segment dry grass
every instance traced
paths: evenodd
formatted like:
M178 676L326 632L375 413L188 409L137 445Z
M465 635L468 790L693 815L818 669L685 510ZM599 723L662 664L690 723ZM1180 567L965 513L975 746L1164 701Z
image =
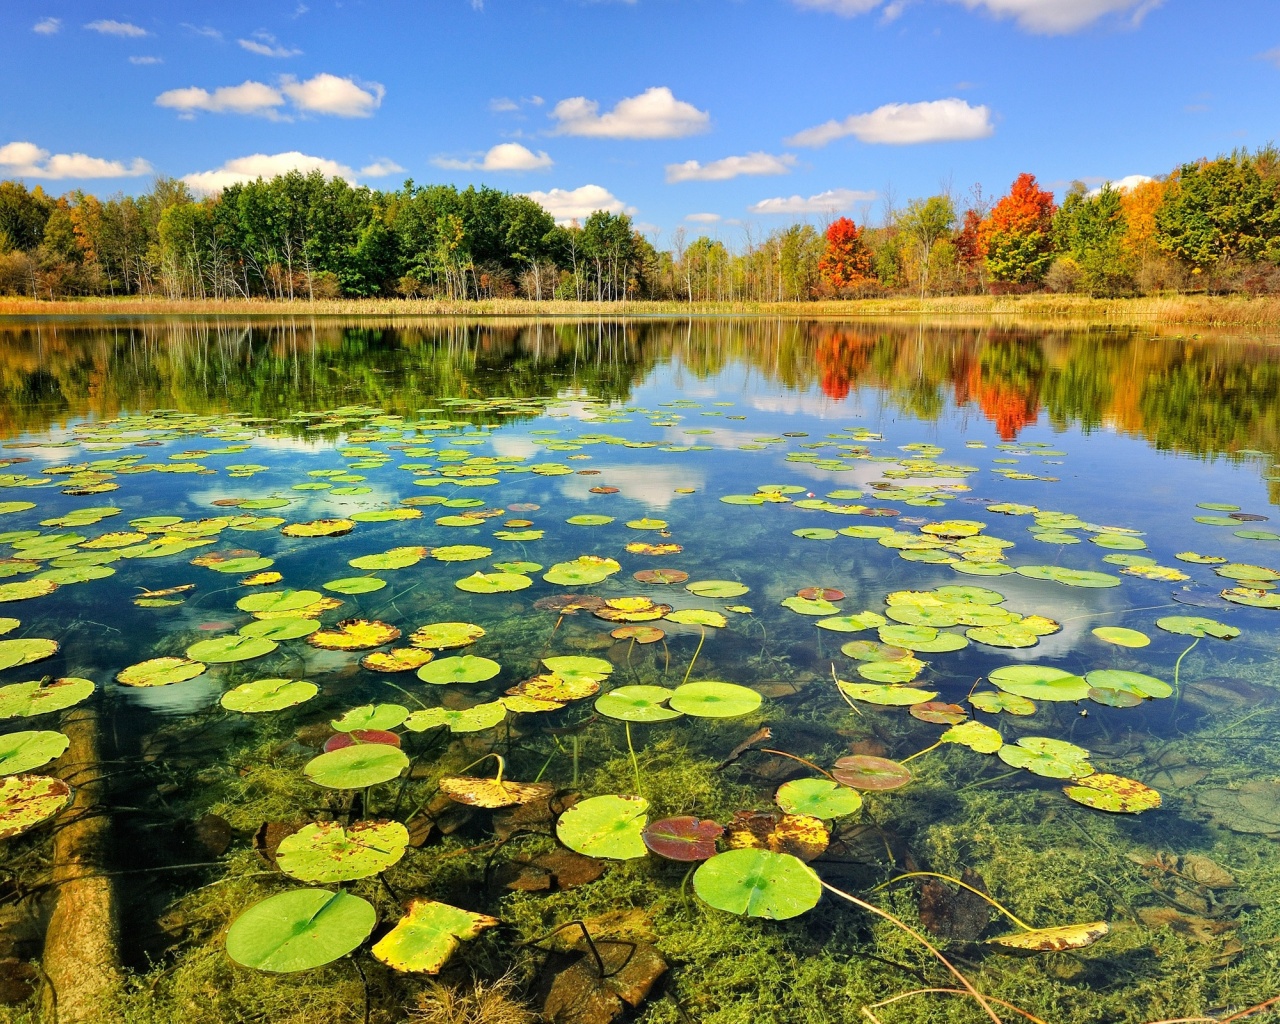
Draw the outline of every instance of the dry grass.
M234 300L223 301L173 300L136 297L116 299L99 298L41 301L19 298L0 298L0 317L7 316L132 316L331 317L374 316L383 318L449 316L545 318L550 317L585 318L631 316L732 316L858 319L921 316L961 320L988 319L1062 325L1069 323L1110 323L1127 325L1280 328L1280 298L1177 296L1097 300L1082 296L1037 294L1025 296L968 296L921 299L905 298L777 303L590 302L509 300L459 301L365 299L308 301Z

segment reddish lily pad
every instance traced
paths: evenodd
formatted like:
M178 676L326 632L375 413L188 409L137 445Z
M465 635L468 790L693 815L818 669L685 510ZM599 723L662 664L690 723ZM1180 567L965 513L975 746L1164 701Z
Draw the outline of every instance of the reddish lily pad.
M699 819L693 816L678 816L649 823L642 832L642 840L649 850L658 855L671 860L685 862L705 861L716 853L716 841L724 834L724 828L714 821Z

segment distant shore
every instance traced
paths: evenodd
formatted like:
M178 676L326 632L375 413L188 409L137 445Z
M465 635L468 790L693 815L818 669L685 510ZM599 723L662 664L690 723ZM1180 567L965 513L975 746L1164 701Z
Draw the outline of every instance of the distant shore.
M171 300L143 297L74 299L43 301L12 297L0 298L0 321L9 317L148 317L161 316L292 317L419 317L606 318L660 316L665 317L779 317L795 319L852 319L917 317L968 319L981 318L1048 325L1099 324L1263 329L1280 331L1280 297L1245 297L1181 296L1104 299L1070 295L1037 294L1022 296L970 296L769 303L642 301L609 302L543 301L508 299L454 301L426 299L250 300Z

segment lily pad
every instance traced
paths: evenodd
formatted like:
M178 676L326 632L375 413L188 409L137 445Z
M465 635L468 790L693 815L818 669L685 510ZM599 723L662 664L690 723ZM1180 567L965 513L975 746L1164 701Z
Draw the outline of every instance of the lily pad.
M377 921L376 909L365 900L340 890L335 892L314 888L302 888L287 891L257 903L239 916L227 932L226 945L228 956L240 965L276 973L290 973L322 966L349 954L367 939Z
M405 915L396 926L373 946L372 953L379 960L394 970L431 974L438 973L462 941L474 938L483 930L500 924L497 918L473 913L431 900L415 899L410 902Z
M12 684L0 687L0 719L27 717L62 710L80 703L93 693L95 685L91 680L74 677L56 679L46 684L39 680Z
M409 841L409 833L404 825L396 821L359 821L345 828L338 822L326 821L312 823L285 837L280 843L276 853L276 863L282 872L301 881L327 883L356 880L377 874L396 864L403 856Z
M670 860L689 863L707 860L716 854L716 841L724 834L724 828L714 821L702 820L692 816L678 816L649 823L642 831L642 840L651 852Z
M821 884L815 872L795 856L762 849L728 850L705 861L694 874L693 885L697 896L713 908L736 914L773 920L785 920L799 916L816 906L821 896Z
M750 588L738 582L719 580L705 580L688 583L684 589L698 597L718 599L728 599L744 595L749 592Z
M621 570L619 563L612 559L593 556L582 556L572 561L559 563L552 566L543 577L544 581L554 584L569 586L591 586L599 583Z
M951 726L940 738L940 742L960 744L980 754L991 754L997 752L1004 743L999 731L979 722L967 721Z
M556 791L553 785L542 783L521 783L506 780L467 776L444 777L439 781L440 790L451 799L464 804L493 809L521 805L548 798Z
M1036 712L1036 705L1028 698L1010 693L998 692L978 692L970 695L969 700L974 707L983 712L994 714L1002 712L1017 716L1029 716Z
M1157 808L1162 804L1159 792L1135 780L1104 773L1097 773L1080 780L1078 784L1064 787L1064 793L1072 800L1094 809L1117 813L1135 814Z
M790 814L804 814L824 820L831 820L855 813L862 807L862 797L854 790L827 779L803 778L783 784L776 793L775 800L780 808Z
M912 781L911 771L903 765L889 759L868 755L854 755L841 758L836 761L831 773L834 779L840 784L857 790L878 792L894 790L906 785Z
M409 641L413 646L435 650L453 649L469 646L486 634L482 627L470 623L454 622L441 622L422 626L409 637Z
M280 613L295 612L302 611L323 598L319 591L307 590L284 590L251 594L238 600L235 605L240 610L251 613Z
M683 712L664 706L676 692L661 686L647 685L629 685L616 688L595 701L595 710L606 717L625 722L648 723L672 720L681 717Z
M395 673L417 670L430 662L434 656L429 650L418 648L399 648L388 651L374 651L364 656L360 663L362 667L372 671Z
M693 717L708 718L733 718L748 714L758 709L762 702L762 696L752 689L732 683L708 681L686 683L676 688L669 700L670 708Z
M1229 640L1239 636L1242 630L1206 617L1196 616L1167 616L1157 620L1156 624L1159 628L1175 634L1200 638L1206 636L1224 640Z
M53 731L21 731L0 736L0 777L29 772L46 764L60 756L69 746L70 740L64 733Z
M1091 688L1090 696L1097 699L1092 690L1126 692L1141 698L1165 698L1173 693L1172 686L1152 676L1125 670L1093 670L1084 677Z
M1046 666L1026 665L1016 665L994 669L989 676L990 681L1004 692L1031 699L1067 702L1082 700L1088 696L1089 685L1083 678L1062 670Z
M276 650L278 645L275 641L259 637L233 634L197 642L186 650L186 657L193 661L215 664L235 663L261 657Z
M415 711L405 721L405 727L411 731L420 732L433 728L446 727L453 733L466 733L483 731L499 724L506 718L508 708L501 700L477 705L466 709L431 708Z
M705 609L683 609L668 613L663 617L668 621L686 625L696 625L705 627L724 628L727 624L727 619L720 613Z
M432 558L438 561L449 562L456 562L481 559L489 557L493 549L479 545L450 545L431 549L430 553Z
M513 592L525 589L532 585L531 577L515 573L499 571L487 574L479 572L455 582L455 586L459 589L470 593L489 594Z
M30 579L0 585L0 603L4 603L30 599L51 594L59 585L56 581L49 579Z
M1093 774L1094 770L1088 759L1090 755L1088 751L1066 741L1040 737L1023 737L1014 744L1007 744L999 749L998 756L1012 767L1025 769L1039 776L1061 779L1081 779Z
M322 585L324 590L349 596L375 592L382 589L386 586L386 581L376 577L363 576L361 577L349 577L330 581Z
M834 603L821 599L808 599L798 596L792 596L781 601L781 605L801 615L832 617L839 609Z
M1099 921L1085 924L1061 926L1030 930L996 937L987 941L990 945L1022 954L1045 952L1059 952L1087 948L1110 931L1108 923Z
M289 537L306 538L330 537L345 535L353 531L356 524L352 519L338 518L330 518L297 523L284 526L280 532L284 535Z
M1140 648L1148 646L1151 642L1149 637L1140 631L1123 627L1098 627L1092 630L1093 635L1108 643L1127 648Z
M277 711L301 704L315 696L320 688L310 681L279 678L266 678L242 684L224 693L220 700L221 706L228 710L243 713L260 713Z
M341 732L350 732L366 730L390 730L402 724L409 716L409 709L397 704L382 703L364 705L348 711L330 723L335 730Z
M0 779L0 841L26 832L58 814L71 801L71 789L64 781L48 776L19 774Z
M0 670L17 667L43 660L56 654L60 646L55 640L39 638L24 638L18 639L0 640Z
M243 636L278 641L285 641L308 636L319 628L319 623L313 619L297 617L286 617L261 620L256 620L240 628L239 633Z
M409 765L409 758L398 748L383 744L358 744L318 755L304 766L305 775L319 786L336 789L361 789L397 778Z
M842 616L834 616L821 619L814 624L819 628L837 632L857 632L880 627L885 625L887 620L882 616L874 612L867 611L861 613Z
M145 687L171 685L192 679L204 673L208 667L204 664L184 658L174 657L161 657L134 664L120 671L115 678L117 682L124 686Z
M321 630L311 634L307 639L308 644L319 649L349 651L366 650L393 642L401 637L401 631L397 627L377 620L355 619L348 619L339 622L333 630Z
M427 683L439 685L458 683L477 683L486 681L498 675L502 667L496 662L486 658L470 655L462 655L435 660L419 669L417 674L419 679Z
M642 836L649 801L637 796L606 795L586 799L574 805L559 818L556 824L556 833L561 842L576 852L587 856L618 860L636 859L645 856L647 851Z

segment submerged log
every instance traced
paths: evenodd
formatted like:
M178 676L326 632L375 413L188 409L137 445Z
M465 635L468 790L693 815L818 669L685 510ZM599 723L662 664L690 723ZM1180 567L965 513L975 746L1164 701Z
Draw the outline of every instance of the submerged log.
M46 930L43 967L52 991L47 994L45 1018L63 1024L94 1024L115 1019L123 978L118 945L119 924L111 878L104 875L111 830L110 818L100 812L107 796L100 763L97 714L89 709L75 709L65 716L62 729L71 741L62 761L68 766L61 775L74 787L74 801L59 817L54 842L53 886L55 900Z

